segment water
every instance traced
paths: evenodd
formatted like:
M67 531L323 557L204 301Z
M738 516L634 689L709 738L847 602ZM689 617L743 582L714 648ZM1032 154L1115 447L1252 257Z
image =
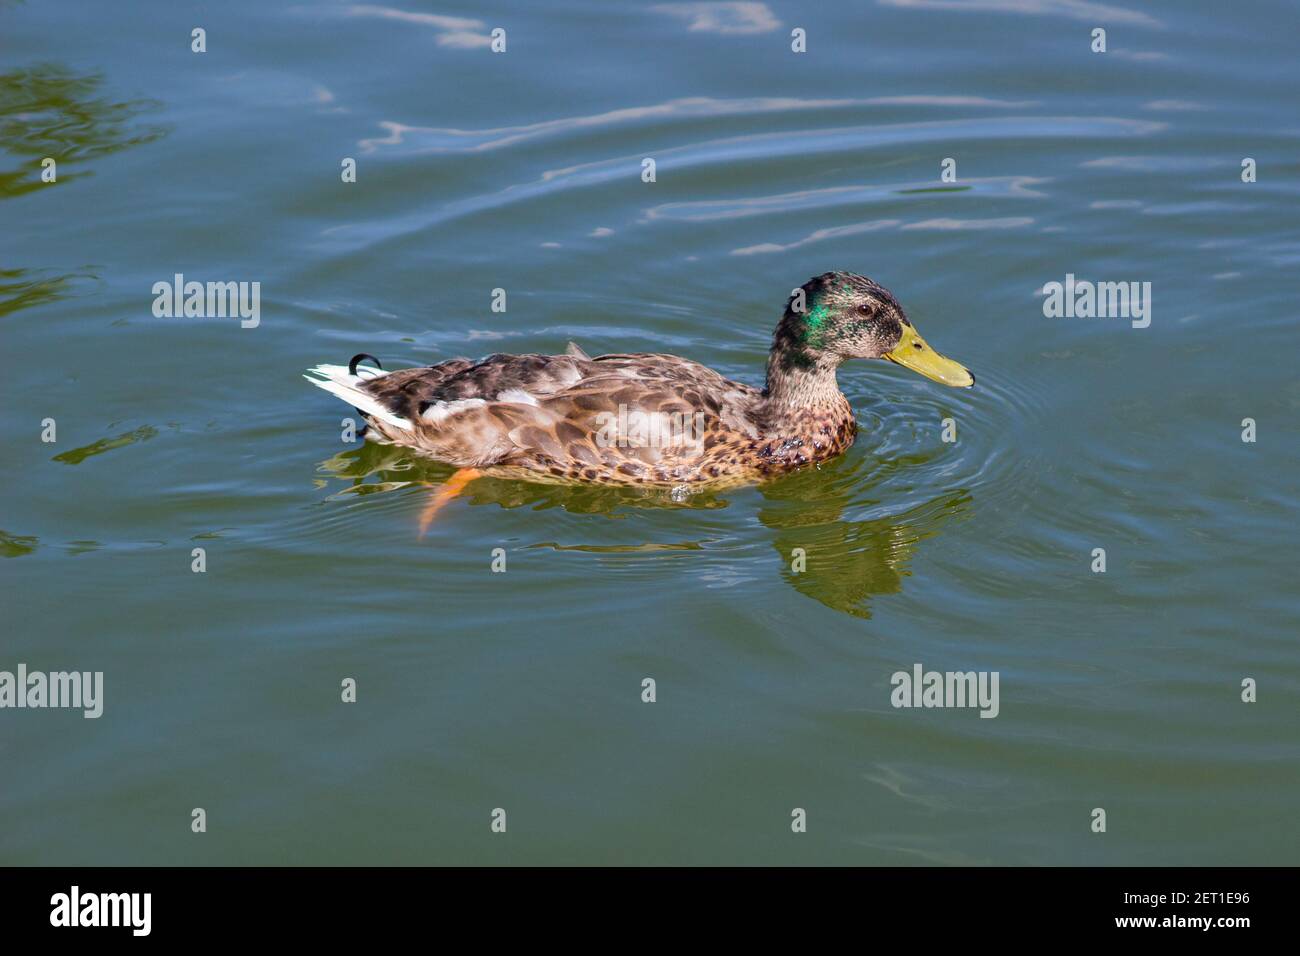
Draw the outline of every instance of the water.
M130 17L100 2L0 4L0 321L5 349L2 668L104 671L104 717L52 710L0 712L0 861L8 863L704 863L1248 864L1296 862L1297 655L1295 277L1300 255L1294 4L926 2L746 5L745 10L574 3L440 7L411 1L401 6L140 3ZM756 384L783 298L807 277L836 267L866 273L895 291L930 344L975 370L977 389L951 391L884 362L846 366L839 377L863 430L842 460L768 485L689 498L478 480L418 539L418 515L449 470L393 449L340 442L345 407L299 378L304 367L371 351L391 368L495 351L669 351ZM891 674L924 668L999 672L1001 713L891 707ZM260 281L261 320L153 318L151 286L178 273L202 281ZM1066 277L1152 283L1152 320L1045 318L1038 289ZM480 45L495 25L508 30L504 55ZM57 158L57 184L39 182L43 157ZM190 833L192 808L207 810L208 834ZM809 53L790 52L792 28L806 28ZM1089 51L1093 27L1107 27L1107 53ZM190 52L192 27L207 29L207 53ZM790 832L794 807L808 811L808 833ZM341 182L342 158L357 159L357 183ZM1258 182L1241 182L1242 158L1258 161ZM496 807L508 812L506 836L488 828ZM492 289L507 289L508 312L491 312ZM642 158L657 159L657 182L641 182ZM1241 702L1243 678L1258 682L1258 703ZM957 182L939 180L944 157L957 160ZM1095 807L1107 810L1107 833L1090 832Z

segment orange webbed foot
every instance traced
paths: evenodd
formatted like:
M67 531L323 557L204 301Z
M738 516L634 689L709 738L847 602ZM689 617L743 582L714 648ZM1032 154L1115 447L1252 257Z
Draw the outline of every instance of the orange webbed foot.
M452 474L444 484L438 486L434 494L421 513L419 521L419 536L423 538L439 512L472 481L482 475L482 471L475 468L463 468Z

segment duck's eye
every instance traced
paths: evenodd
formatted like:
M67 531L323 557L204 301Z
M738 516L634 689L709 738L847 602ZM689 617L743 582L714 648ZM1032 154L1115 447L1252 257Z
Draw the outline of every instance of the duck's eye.
M864 315L872 315L874 312L874 306L869 303L862 303L857 306L857 310Z

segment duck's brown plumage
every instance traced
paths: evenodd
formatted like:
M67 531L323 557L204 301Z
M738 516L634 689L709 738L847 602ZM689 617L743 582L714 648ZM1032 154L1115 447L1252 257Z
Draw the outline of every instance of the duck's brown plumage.
M457 359L427 368L402 370L369 380L363 387L397 415L418 425L411 431L372 419L371 424L384 439L418 448L437 459L457 466L518 468L553 478L590 482L675 485L731 479L752 480L842 453L853 440L855 426L849 405L843 397L776 422L764 414L764 392L726 378L704 366L673 355L641 353L603 355L593 359L571 353L563 355L492 355L478 363ZM440 404L474 399L484 400L484 404L457 408L435 423L426 420L438 414ZM529 395L536 405L518 399Z
M460 358L425 367L355 376L355 359L350 384L362 393L372 437L412 447L447 464L562 481L671 486L755 481L839 455L852 444L857 429L851 407L836 385L836 368L847 357L884 357L909 323L891 294L870 281L847 273L827 273L796 291L774 336L764 389L735 382L696 362L669 354L633 353L589 357L573 344L564 355L492 355L478 362Z

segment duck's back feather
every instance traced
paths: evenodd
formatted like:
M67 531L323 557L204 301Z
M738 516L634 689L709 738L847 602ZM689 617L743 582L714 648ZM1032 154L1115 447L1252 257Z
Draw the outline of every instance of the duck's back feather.
M379 434L392 441L412 445L441 460L463 467L511 467L567 479L629 483L675 483L708 479L712 466L734 464L740 448L757 441L758 431L750 413L762 394L757 389L729 380L709 368L675 356L649 353L610 354L591 359L572 342L564 355L492 355L478 362L459 358L428 367L396 371L366 379L360 386L386 414L411 426L393 426L391 419L376 415L372 422Z

